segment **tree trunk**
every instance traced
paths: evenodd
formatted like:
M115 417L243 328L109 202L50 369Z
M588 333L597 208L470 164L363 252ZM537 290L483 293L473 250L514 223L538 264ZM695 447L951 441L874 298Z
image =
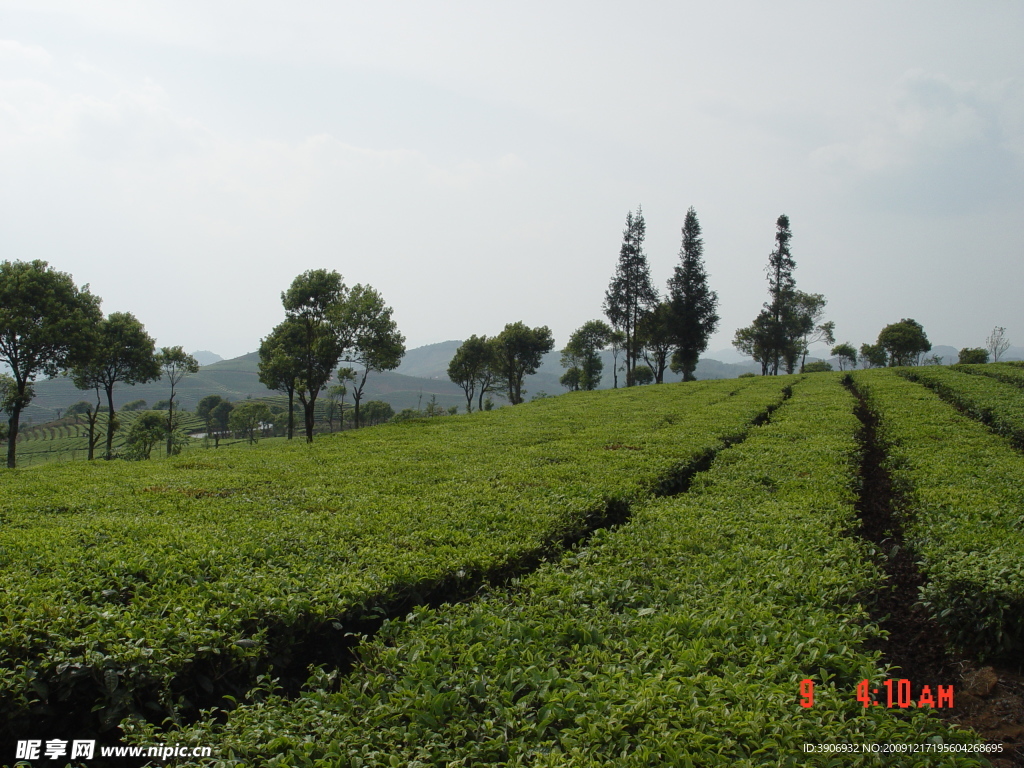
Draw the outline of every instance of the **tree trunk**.
M8 439L7 467L13 470L16 466L16 448L20 418L22 407L19 396L13 404L8 423L9 424Z
M173 421L173 392L169 403L167 429L166 452L167 457L171 455L172 447Z
M112 452L112 443L115 426L114 418L113 391L113 384L105 387L108 405L108 425L106 439L106 450L105 459L110 461L113 457Z
M288 423L288 432L287 439L290 440L293 438L294 426L294 397L295 389L293 387L288 390L288 408L289 412Z
M304 417L307 439L307 443L313 443L313 434L315 423L315 413L314 409L315 405L315 398L306 403L305 402Z

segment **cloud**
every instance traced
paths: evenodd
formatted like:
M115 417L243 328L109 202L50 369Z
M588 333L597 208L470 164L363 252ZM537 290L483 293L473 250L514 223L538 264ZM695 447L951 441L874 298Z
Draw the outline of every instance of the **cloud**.
M812 163L835 182L849 186L857 196L872 204L900 211L944 215L955 211L978 210L1000 198L1017 195L1024 187L1024 86L1013 80L987 85L954 81L939 75L914 70L901 77L884 107L868 118L854 139L821 147L811 154Z

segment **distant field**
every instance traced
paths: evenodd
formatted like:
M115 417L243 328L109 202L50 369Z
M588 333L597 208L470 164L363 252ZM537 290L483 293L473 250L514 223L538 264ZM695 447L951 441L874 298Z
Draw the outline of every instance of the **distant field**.
M856 695L861 679L880 685L890 674L876 651L879 635L866 601L887 583L879 550L858 532L865 426L856 414L860 397L877 419L878 444L889 460L907 539L927 579L922 597L958 652L996 660L1024 649L1024 539L1022 535L1024 456L992 426L892 370L687 383L568 395L472 416L415 421L297 441L200 451L148 462L66 462L8 472L0 509L0 720L9 739L63 730L146 743L169 741L215 745L223 765L317 766L430 765L824 765L832 756L805 754L803 743L908 742L950 745L941 765L980 765L977 735L950 727L925 707L865 708ZM842 765L878 765L877 755L844 755ZM28 444L78 440L57 428ZM800 707L803 680L815 685L814 705ZM219 718L203 710L227 706L226 695L242 705ZM1011 399L1024 398L1020 387L991 378ZM347 650L360 635L377 633L351 656ZM973 393L967 373L952 382Z

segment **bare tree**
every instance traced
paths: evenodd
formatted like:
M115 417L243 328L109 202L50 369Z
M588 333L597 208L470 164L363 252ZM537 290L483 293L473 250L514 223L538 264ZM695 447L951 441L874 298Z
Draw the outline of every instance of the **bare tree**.
M986 342L987 348L990 353L993 362L998 362L1001 355L1005 353L1010 344L1009 340L1005 337L1005 328L1000 326L996 326Z

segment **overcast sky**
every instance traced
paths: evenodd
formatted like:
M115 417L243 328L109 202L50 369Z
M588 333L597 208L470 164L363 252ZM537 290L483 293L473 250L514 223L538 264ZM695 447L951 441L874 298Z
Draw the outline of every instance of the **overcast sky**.
M934 345L977 346L1000 324L1016 346L1024 343L1024 8L1021 2L532 2L71 2L0 2L0 259L44 259L102 297L104 311L135 313L160 344L233 356L251 352L283 316L279 295L302 270L327 267L383 293L410 347L498 331L509 321L550 326L560 348L574 329L597 316L617 260L626 213L642 204L652 276L661 291L678 258L682 220L692 205L704 230L706 264L723 319L709 349L729 348L735 330L752 322L766 298L765 268L779 214L790 216L798 289L825 294L839 341L873 342L882 326L908 316L921 322Z

